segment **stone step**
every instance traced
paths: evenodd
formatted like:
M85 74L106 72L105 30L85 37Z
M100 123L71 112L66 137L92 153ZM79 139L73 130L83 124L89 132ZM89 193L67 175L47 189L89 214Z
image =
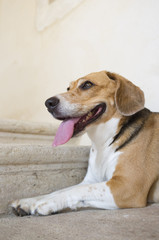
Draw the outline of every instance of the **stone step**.
M89 156L89 147L75 146L65 146L54 148L49 144L15 144L1 144L0 147L0 213L6 213L8 210L8 204L12 201L18 198L32 197L37 195L44 194L69 186L79 183L83 178L86 172L88 158Z
M60 125L58 124L52 123L54 124L48 123L34 122L24 121L20 121L14 120L7 119L3 120L0 120L0 143L4 143L6 144L10 143L19 144L23 143L36 144L40 143L43 144L47 144L46 143L50 144L52 143L58 127ZM80 138L72 138L65 146L79 144L80 140Z
M144 208L130 209L108 210L101 210L97 209L80 211L76 211L64 213L61 213L49 216L41 217L30 216L22 217L17 217L13 215L8 215L0 216L0 240L37 240L41 239L50 240L90 240L145 240L159 240L159 204L154 204Z

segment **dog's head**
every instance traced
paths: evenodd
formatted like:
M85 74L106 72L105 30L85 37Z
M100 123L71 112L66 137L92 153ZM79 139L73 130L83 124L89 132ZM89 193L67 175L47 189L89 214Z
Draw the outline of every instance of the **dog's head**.
M142 91L136 86L121 76L117 74L104 71L100 71L102 72L92 73L73 82L69 86L66 93L60 94L48 99L45 103L48 110L55 118L63 121L58 130L54 143L55 146L62 144L66 142L73 136L86 129L88 125L96 124L107 121L112 118L114 114L118 111L121 115L125 116L129 116L134 114L144 108L144 95Z

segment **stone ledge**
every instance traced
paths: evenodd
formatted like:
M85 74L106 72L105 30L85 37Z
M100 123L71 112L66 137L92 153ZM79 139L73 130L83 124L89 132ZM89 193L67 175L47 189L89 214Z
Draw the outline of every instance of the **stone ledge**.
M59 124L43 123L37 122L21 121L6 119L2 119L4 120L0 120L0 142L5 144L12 143L20 144L21 143L39 144L41 143L46 144L50 144L51 145L53 141L55 135ZM80 140L80 137L76 138L74 138L69 141L66 145L66 146L71 145L75 145L79 144Z
M44 145L18 144L1 144L0 147L0 166L3 165L32 164L50 164L61 163L82 162L86 162L88 159L89 151L89 147L82 146L78 146L74 147L73 146L65 147L65 146L53 148L52 146Z
M0 132L18 133L27 134L34 134L45 135L49 135L51 136L55 135L58 125L49 123L32 122L26 121L20 121L8 119L2 119L4 120L0 120Z
M90 240L88 239L95 240L154 240L159 240L159 229L158 225L159 221L159 204L154 204L144 208L130 209L108 210L101 210L97 209L89 210L77 211L62 213L44 217L27 216L22 218L11 215L0 216L0 227L1 239L8 240L12 239L15 240L27 240L25 239L36 240L42 239L49 240Z
M4 144L0 144L0 203L1 201L0 209L0 213L4 213L8 211L8 204L12 201L18 198L30 197L51 192L62 188L76 184L81 182L86 172L88 158L89 152L89 147L62 147L52 148L51 146L45 145Z

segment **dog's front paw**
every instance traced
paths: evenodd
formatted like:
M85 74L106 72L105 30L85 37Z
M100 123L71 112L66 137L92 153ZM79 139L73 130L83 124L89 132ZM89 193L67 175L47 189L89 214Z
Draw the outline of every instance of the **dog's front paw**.
M36 200L35 200L31 198L29 198L25 199L17 200L11 203L12 210L15 215L19 216L34 215L35 211L35 206Z
M55 203L52 201L48 201L44 199L38 200L34 198L26 199L17 200L11 203L11 206L14 214L18 216L35 215L49 215L55 213L57 211L56 208Z

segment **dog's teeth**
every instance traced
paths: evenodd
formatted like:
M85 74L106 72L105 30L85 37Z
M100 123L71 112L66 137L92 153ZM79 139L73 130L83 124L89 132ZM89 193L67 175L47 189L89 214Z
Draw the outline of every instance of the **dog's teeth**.
M92 117L93 113L92 115L92 112L89 112L87 116L90 117Z
M92 117L92 112L89 112L87 116L86 117L85 121L86 121Z
M87 116L86 116L86 121L91 117Z
M89 112L87 116L90 117L92 116L92 112Z

